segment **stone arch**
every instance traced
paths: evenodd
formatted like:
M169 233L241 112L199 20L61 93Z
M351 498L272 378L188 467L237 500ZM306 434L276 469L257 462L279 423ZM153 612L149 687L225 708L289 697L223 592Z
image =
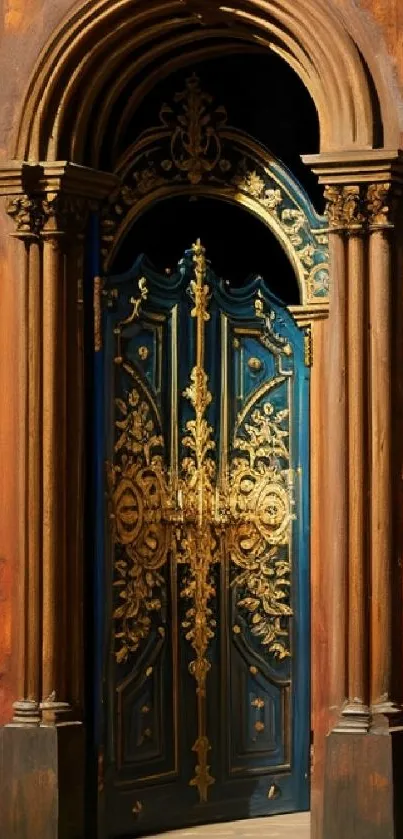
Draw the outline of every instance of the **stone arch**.
M332 5L324 0L300 0L296 2L257 0L237 0L230 6L205 4L203 13L194 8L194 0L155 0L134 4L129 0L98 0L75 8L59 27L42 53L34 70L23 105L15 152L16 159L45 160L67 158L77 163L96 166L100 148L93 144L90 154L84 150L91 134L99 141L111 116L116 98L122 90L131 90L134 100L128 95L128 108L136 106L134 90L141 81L141 73L150 74L155 68L155 62L164 63L175 53L182 52L184 61L201 57L207 48L210 54L238 49L274 50L298 73L314 100L319 115L322 151L351 148L368 148L374 145L373 107L366 68L359 51ZM382 115L389 117L384 127L386 146L396 142L398 124L391 119L390 96L379 73L373 77Z

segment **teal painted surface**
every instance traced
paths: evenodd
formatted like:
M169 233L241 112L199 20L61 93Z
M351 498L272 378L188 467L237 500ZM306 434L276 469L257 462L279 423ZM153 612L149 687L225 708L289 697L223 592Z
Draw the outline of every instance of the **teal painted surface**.
M207 726L211 748L209 762L215 782L209 789L208 803L199 803L197 790L188 783L194 774L195 756L191 749L197 735L197 712L194 680L187 670L192 654L181 625L185 607L179 596L180 568L175 579L168 561L162 570L162 612L153 620L148 638L125 662L117 664L112 614L116 605L115 549L112 542L106 486L102 523L105 547L104 595L107 648L104 657L104 680L105 808L105 835L114 838L185 825L309 809L310 666L309 653L309 371L304 362L304 336L285 307L269 293L262 279L256 278L239 290L224 289L210 268L207 277L211 288L210 319L206 324L206 370L213 399L207 413L219 450L222 353L228 353L228 410L231 441L238 414L249 400L252 409L263 409L268 393L275 412L290 408L290 467L294 476L294 519L292 525L292 560L290 602L293 613L290 623L291 657L280 660L266 651L259 638L253 635L247 614L236 606L236 587L230 585L233 573L223 559L214 572L217 594L212 603L218 626L209 648L211 670L208 677ZM144 257L140 257L128 273L108 279L106 290L116 289L104 314L103 386L105 391L103 461L113 461L115 442L115 397L125 400L134 382L122 365L116 365L116 325L132 312L131 298L138 296L138 280L145 276L149 293L138 320L122 328L122 353L144 384L144 392L154 401L162 420L166 464L169 468L171 399L171 338L173 306L178 306L178 394L179 440L192 413L188 402L182 395L195 362L195 321L189 316L193 304L187 291L192 274L192 254L187 253L173 276L157 275ZM265 312L270 313L278 348L288 343L293 350L280 358L261 341L263 323L255 314L255 300L259 291ZM228 318L228 346L221 345L221 316ZM174 648L178 656L178 680L173 666ZM139 347L148 348L147 358L140 360ZM242 631L235 635L231 629L237 621ZM269 392L266 387L276 378L280 380ZM231 442L229 457L236 452ZM244 425L237 436L245 435Z

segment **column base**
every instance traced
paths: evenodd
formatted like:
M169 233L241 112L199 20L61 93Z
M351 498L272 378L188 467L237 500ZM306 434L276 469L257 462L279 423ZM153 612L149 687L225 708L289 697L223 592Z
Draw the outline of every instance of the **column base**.
M389 839L399 839L403 834L403 797L401 791L403 775L403 729L399 727L379 728L372 726L367 733L347 733L340 730L332 732L327 736L326 751L324 801L324 824L323 839Z
M344 705L340 718L333 730L334 732L341 733L367 733L370 727L370 722L371 720L369 708L362 703L357 701L358 702L349 702Z
M1 835L8 839L25 839L32 836L36 839L84 839L85 732L81 722L64 722L56 725L27 726L11 724L0 729L0 813Z

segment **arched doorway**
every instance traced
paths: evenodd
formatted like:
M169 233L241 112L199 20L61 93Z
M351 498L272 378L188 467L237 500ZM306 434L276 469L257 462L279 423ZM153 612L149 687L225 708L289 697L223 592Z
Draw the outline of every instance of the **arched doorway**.
M107 602L104 665L103 731L96 734L105 772L102 803L109 831L148 831L160 827L308 808L309 796L309 515L309 425L308 421L309 339L307 319L327 310L327 241L325 219L317 214L295 178L254 137L229 125L228 111L234 101L244 127L251 127L247 92L264 67L263 59L242 59L243 102L235 75L241 73L237 57L208 63L198 69L213 80L221 66L221 93L226 96L226 106L204 88L192 67L185 80L177 73L152 95L151 107L143 103L139 134L115 165L123 183L111 197L101 222L104 265L109 268L97 306L104 309L104 338L100 334L97 368L106 393L104 440L97 475L102 475L105 460L110 464L112 485L100 482L99 515L108 534L96 553L105 566L106 585L96 602ZM201 489L202 535L213 540L200 547L191 526L196 510L186 508L188 473L179 463L189 461L183 441L192 422L184 395L199 353L188 300L194 280L191 255L175 267L178 255L199 233L210 250L212 269L204 267L201 288L207 283L212 303L202 340L206 366L198 372L213 383L199 423L208 422L214 446L207 459L215 474ZM131 466L124 478L118 454L122 445L115 436L122 423L137 421L140 397L160 440L177 441L172 452L167 441L159 483L162 493L151 512L157 556L143 557L145 512L137 507L138 489ZM282 449L285 460L270 489L268 462L253 459L257 495L245 505L246 496L235 488L232 462L239 463L235 438L243 449L261 415L269 449L277 436L290 440ZM246 530L261 489L274 508L282 521L259 549ZM259 600L246 587L241 598L231 564L239 562L247 575L248 563L257 562L253 586L266 603L259 622ZM143 588L148 573L151 580L154 566L161 570L142 594L154 606L160 621L132 601L131 574ZM209 581L211 593L202 606L182 609L184 580L186 592ZM270 604L266 597L286 566L277 551L280 542L291 574ZM175 548L190 541L201 565L197 568ZM250 624L235 616L237 602L251 607ZM283 151L287 157L294 149L284 117ZM166 506L181 533L174 546ZM144 252L159 264L159 273L140 255L132 268L133 255ZM203 683L196 682L197 710L192 677L204 665ZM304 322L300 329L285 308L286 301ZM105 490L114 526L105 525ZM201 642L192 620L203 623L206 635ZM159 806L168 797L172 803L158 822ZM268 116L252 110L254 123L264 125ZM282 417L277 433L269 416L272 411ZM308 105L301 99L299 106L309 128ZM279 491L287 508L280 514L276 498ZM204 466L200 463L191 480L202 479ZM279 636L290 631L290 646L284 647ZM292 611L292 631L281 624ZM293 90L291 76L284 81L283 92ZM188 661L189 643L200 656ZM200 555L208 549L210 558L205 568ZM192 752L196 755L195 774L190 767ZM288 477L280 491L279 472ZM137 523L133 531L126 524L133 516ZM138 812L127 806L134 795ZM235 549L239 527L241 552ZM132 460L128 447L122 457ZM240 485L249 483L246 471ZM178 724L187 715L186 728Z
M311 428L315 442L311 485L322 489L312 494L313 632L318 679L314 681L314 706L321 709L315 717L317 778L323 779L324 734L333 726L338 736L329 738L337 768L326 784L330 791L338 784L339 748L348 748L350 778L356 779L347 740L353 730L368 732L372 713L380 712L386 727L392 694L391 586L392 524L381 512L389 504L392 470L389 448L377 448L376 433L390 441L392 390L382 393L374 371L377 358L390 370L390 255L393 250L388 196L396 184L399 154L385 150L398 145L398 119L379 68L355 17L361 50L368 60L369 71L334 5L308 0L302 4L251 2L201 11L196 2L139 3L134 12L130 3L106 4L100 1L71 12L43 52L30 79L14 155L20 162L4 170L4 186L26 255L24 276L31 303L20 315L30 337L25 401L30 407L26 439L27 469L33 480L27 482L25 607L21 619L22 637L32 639L23 656L20 694L25 699L16 705L16 720L57 724L64 712L79 716L84 703L82 653L83 624L79 608L73 630L73 643L68 643L72 604L82 601L82 523L85 401L82 380L82 267L85 241L91 240L92 274L103 274L98 257L101 249L106 271L115 246L148 204L150 191L139 197L145 181L124 192L124 223L118 235L124 168L116 174L118 160L123 164L128 130L146 92L153 88L168 61L177 70L209 56L273 51L292 67L311 94L319 114L321 155L310 161L328 187L327 217L331 230L333 303L328 331L323 322L327 309L321 250L327 231L310 223L294 232L289 224L296 207L282 203L271 209L273 184L249 169L246 179L224 184L225 198L255 211L286 247L305 297L297 315L301 326L310 326L317 353L312 371ZM364 517L372 521L370 560L365 552ZM366 417L364 387L371 380L371 421ZM307 264L313 257L316 270L310 286L304 286ZM156 183L153 199L162 200L172 185ZM375 633L380 620L388 654L385 659ZM86 225L88 210L101 217L101 231L93 217L89 236ZM364 606L367 582L372 586L370 615ZM360 287L367 289L368 301L353 292ZM366 475L365 457L371 457L371 476ZM370 353L365 351L370 316ZM354 783L341 791L347 800ZM322 429L332 428L330 444ZM60 483L60 462L67 480ZM371 504L368 508L368 481L371 485ZM102 788L102 754L98 755ZM365 642L372 632L370 654ZM326 572L319 560L326 554ZM308 18L316 25L307 31Z

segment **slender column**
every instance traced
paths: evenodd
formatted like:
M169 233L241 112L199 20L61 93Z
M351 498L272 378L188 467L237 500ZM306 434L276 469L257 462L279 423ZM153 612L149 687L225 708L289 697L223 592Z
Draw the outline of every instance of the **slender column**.
M82 312L79 308L78 294L82 289L83 230L87 212L87 201L58 193L43 203L46 222L42 234L44 251L43 264L43 517L43 701L41 705L44 719L50 723L74 704L76 711L82 703L82 606L83 584L82 543L83 513L83 475L82 466L84 423L83 408L83 371Z
M328 545L343 546L344 556L330 556L338 570L338 587L331 590L332 602L347 601L347 614L343 613L346 646L338 650L340 658L334 655L334 679L339 678L338 696L335 681L331 696L342 704L342 714L334 730L339 731L367 731L369 726L367 660L368 654L366 589L367 583L366 532L366 424L367 420L366 391L366 313L365 306L366 272L364 216L361 212L362 194L359 185L344 185L340 187L327 187L328 212L331 229L337 229L338 263L332 262L332 275L336 284L332 287L331 312L335 307L338 314L336 329L331 317L329 321L329 338L330 350L336 339L339 347L337 362L335 366L340 380L327 368L330 393L336 388L339 395L338 411L328 412L333 435L329 445L330 464L329 477L334 486L329 504L329 522ZM341 692L343 670L347 675ZM335 232L331 238L335 248ZM344 669L345 650L347 655Z
M41 309L41 257L39 240L34 240L29 248L28 328L28 468L27 472L28 490L28 594L27 598L30 615L28 625L27 652L27 676L26 695L38 702L40 695L41 673L41 630L40 626L41 604L41 563L42 545L41 522Z
M370 530L371 548L371 686L370 691L371 703L376 711L390 711L392 707L391 683L392 675L392 609L391 569L393 548L392 493L392 462L391 458L392 436L391 420L392 416L392 359L391 262L390 225L387 218L388 207L383 206L389 190L389 184L377 184L368 188L368 195L370 210L369 281L370 328L369 332L371 385L370 390L371 425L371 526Z
M23 695L14 704L14 723L25 724L38 724L40 720L39 703L41 695L41 556L42 550L41 527L41 293L41 246L38 234L41 222L40 202L25 196L12 200L8 205L8 212L14 218L17 230L14 236L23 242L25 267L24 285L26 301L25 318L26 343L25 410L25 535L24 584L21 588L21 612L23 616Z
M338 705L345 695L346 664L345 658L346 608L346 593L345 580L347 561L347 543L346 422L345 382L346 368L345 333L345 315L346 301L344 244L341 234L336 232L331 235L330 257L333 265L333 277L337 277L337 285L333 285L327 336L328 342L328 432L330 437L327 450L328 474L326 484L328 488L327 539L328 560L331 570L331 602L332 640L330 675L330 697L331 705Z
M64 440L65 417L63 413L64 405L64 289L65 285L64 255L59 231L44 233L43 260L43 649L42 653L43 671L42 691L44 699L59 700L65 696L65 674L63 626L64 622L63 605L64 598L65 548L64 495L65 491Z
M367 730L369 719L367 689L368 667L367 604L366 600L367 586L367 557L366 553L367 505L366 479L367 469L365 428L367 419L366 384L366 365L367 361L366 342L366 314L365 307L366 285L365 242L363 229L350 228L347 243L348 278L347 313L347 351L348 355L347 378L348 402L348 522L349 529L348 552L348 703L342 712L349 717L349 724L356 729Z
M83 273L84 237L79 233L70 246L67 261L67 280L66 313L67 339L66 343L67 359L66 382L67 406L67 437L66 441L67 461L67 528L66 539L67 561L66 566L69 610L74 612L74 620L69 619L69 611L66 615L69 661L68 669L69 681L67 686L69 699L77 710L83 707L83 595L84 577L83 554L84 498L83 488L84 482L84 396Z
M325 465L323 480L328 492L325 529L326 563L329 570L329 607L330 623L329 638L331 645L329 652L329 699L331 708L340 707L345 697L346 668L345 663L346 634L346 596L345 579L347 563L347 527L346 396L345 392L346 358L345 324L346 312L346 266L344 238L340 218L340 197L337 189L327 188L325 192L330 226L329 244L332 284L330 291L330 306L326 337L326 355L327 361L325 386L327 391L326 408L327 438Z

